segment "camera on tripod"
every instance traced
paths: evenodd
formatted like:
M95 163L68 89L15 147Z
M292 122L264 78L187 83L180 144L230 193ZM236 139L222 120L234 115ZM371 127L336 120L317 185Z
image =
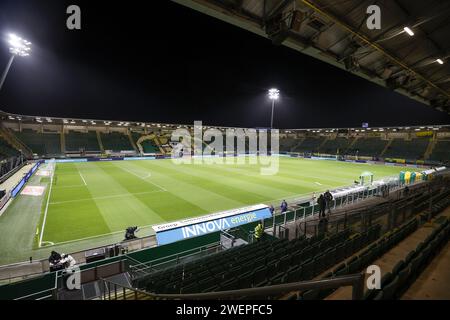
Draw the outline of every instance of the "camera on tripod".
M125 240L130 240L135 239L137 238L135 234L138 230L138 227L136 226L131 226L133 227L128 227L126 230L125 236Z

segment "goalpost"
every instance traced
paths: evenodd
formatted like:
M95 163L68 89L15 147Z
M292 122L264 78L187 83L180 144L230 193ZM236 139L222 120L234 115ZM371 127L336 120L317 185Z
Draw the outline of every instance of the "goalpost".
M55 159L53 158L46 163L46 168L45 170L49 172L50 179L47 196L45 209L44 214L44 216L41 229L38 246L40 247L42 246L42 242L46 221L47 214L48 210L52 188L55 180L56 183L56 180L57 176L55 175L56 163Z

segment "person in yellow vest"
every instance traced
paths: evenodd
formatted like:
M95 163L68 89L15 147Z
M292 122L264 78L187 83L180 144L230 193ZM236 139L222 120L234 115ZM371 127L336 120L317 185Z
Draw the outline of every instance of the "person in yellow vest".
M261 223L260 223L255 227L254 234L255 238L257 241L261 239L264 231L263 232L263 227Z

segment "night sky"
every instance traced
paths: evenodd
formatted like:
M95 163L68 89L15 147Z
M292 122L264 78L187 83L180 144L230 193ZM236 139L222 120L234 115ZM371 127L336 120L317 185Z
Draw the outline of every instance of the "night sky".
M7 45L4 40L9 32L14 32L33 43L32 56L15 60L0 95L0 109L9 112L32 115L192 124L194 120L202 120L204 124L249 127L266 127L270 125L270 102L266 95L267 88L276 87L281 90L282 97L276 105L275 126L281 128L336 127L352 127L368 121L371 126L438 124L450 124L450 116L327 64L283 46L275 46L268 40L251 33L167 0L138 1L131 0L114 5L113 1L13 0L0 0L0 71L5 67L9 57ZM82 30L71 31L66 28L66 7L71 4L80 5L82 13Z

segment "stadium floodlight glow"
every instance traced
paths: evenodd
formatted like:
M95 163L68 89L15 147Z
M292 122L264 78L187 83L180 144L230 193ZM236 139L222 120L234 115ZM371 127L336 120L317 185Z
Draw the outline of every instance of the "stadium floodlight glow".
M273 88L271 90L270 88L268 92L269 98L269 99L273 100L277 100L279 97L279 93L281 92L277 89Z
M273 118L274 112L275 100L278 100L279 98L280 92L279 90L275 88L272 88L268 90L268 98L272 100L272 104L271 121L271 129L273 129Z
M31 42L28 41L12 33L8 35L9 52L11 53L11 56L4 71L0 80L0 90L1 90L9 70L13 62L15 56L20 56L22 57L29 56L31 52Z
M407 33L408 33L409 36L414 36L414 32L408 27L404 27L404 31Z
M442 65L444 64L443 60L439 58L435 60L437 61L436 62Z
M31 51L31 42L21 38L16 35L11 33L10 35L9 33L9 38L8 42L10 46L9 49L11 54L21 56L29 56Z

